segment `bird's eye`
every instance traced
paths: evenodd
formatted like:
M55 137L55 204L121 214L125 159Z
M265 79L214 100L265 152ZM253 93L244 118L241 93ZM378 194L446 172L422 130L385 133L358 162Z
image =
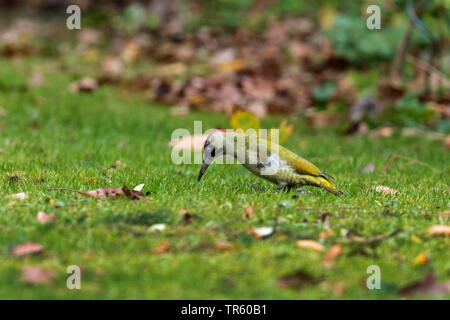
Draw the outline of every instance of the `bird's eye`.
M215 149L214 147L211 151L211 157L213 157L214 159L215 155Z

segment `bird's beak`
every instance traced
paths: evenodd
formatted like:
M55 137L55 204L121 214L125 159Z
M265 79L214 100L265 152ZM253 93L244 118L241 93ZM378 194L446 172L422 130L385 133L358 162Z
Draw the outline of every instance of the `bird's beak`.
M198 179L199 182L201 178L208 167L209 165L209 163L205 161L203 161L199 174Z

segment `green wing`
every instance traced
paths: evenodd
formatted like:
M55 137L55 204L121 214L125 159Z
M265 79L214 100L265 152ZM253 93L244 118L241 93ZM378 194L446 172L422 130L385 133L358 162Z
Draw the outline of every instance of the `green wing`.
M292 167L299 174L309 175L318 177L322 177L326 179L332 178L332 177L323 172L317 167L313 164L305 159L297 155L291 151L281 146L280 147L280 157L286 161L288 165Z

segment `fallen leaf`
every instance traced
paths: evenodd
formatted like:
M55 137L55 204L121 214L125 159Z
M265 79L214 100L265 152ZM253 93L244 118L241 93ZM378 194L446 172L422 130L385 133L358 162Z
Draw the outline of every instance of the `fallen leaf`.
M360 175L361 174L366 173L372 173L374 171L375 167L375 165L373 163L369 162L365 167L359 170Z
M324 240L326 239L333 234L333 233L332 229L326 228L328 229L326 229L320 233L319 238L320 236L320 239Z
M373 138L387 138L392 136L394 132L394 129L391 127L383 127L376 129L371 132L370 135Z
M310 273L303 270L298 270L288 274L284 276L278 280L278 286L282 288L294 289L295 290L300 290L308 286L315 285L321 282L324 279L321 277L317 278L310 274Z
M450 236L450 226L442 225L435 225L428 228L427 231L433 234L434 235L441 235Z
M375 187L375 191L381 193L394 195L398 193L398 191L389 187L380 185L380 186Z
M155 72L156 75L162 77L170 77L180 75L186 73L187 69L186 65L180 62L174 62L176 63L172 63L161 66L156 69Z
M41 253L45 250L44 249L41 245L35 243L29 242L31 243L25 243L15 246L12 250L12 254L16 256L23 256L33 254L37 254Z
M337 244L335 245L333 245L327 253L324 258L324 264L326 268L332 268L333 266L333 261L342 253L343 249L341 245Z
M154 254L160 254L169 252L171 249L171 244L168 242L163 242L158 246L153 248L151 251Z
M37 213L37 217L36 217L39 223L44 224L49 223L54 221L56 217L56 213L54 212L53 212L49 214L44 213L46 212L40 211Z
M218 65L219 68L218 68L220 72L225 73L229 73L237 71L242 70L246 67L246 62L244 59L238 58L232 60L223 62Z
M264 238L268 237L273 234L275 230L274 227L261 227L257 228L253 228L248 231L250 233L248 234L252 234L255 238Z
M428 255L424 252L423 252L419 254L413 259L412 264L415 266L422 265L426 265L424 264L428 263L429 259Z
M85 191L86 192L71 189L61 188L52 188L48 190L56 190L73 192L78 193L84 196L91 198L103 200L107 198L113 199L124 196L130 199L135 200L146 198L145 194L139 191L134 190L130 190L127 186L120 188L111 187L105 188L101 188L93 190Z
M22 193L13 194L6 197L16 199L22 200L24 200L29 196L24 192L20 192Z
M42 268L38 266L26 266L21 269L21 281L26 283L35 284L46 284L50 282L53 277L54 277L55 273L53 270L47 270Z
M245 214L242 215L243 220L247 220L251 218L253 215L253 207L247 207L243 210L245 210Z
M98 83L96 79L90 77L86 77L71 83L69 87L70 91L73 92L91 92L95 91L98 87Z
M399 294L406 297L415 295L424 296L430 295L434 296L437 295L441 295L450 293L450 281L443 282L441 283L436 281L436 275L434 271L430 271L423 279L418 281L405 287L400 290Z
M226 252L233 251L235 251L239 249L239 247L235 244L225 240L217 240L213 243L213 247L218 250Z
M124 61L130 63L136 62L139 57L140 53L140 46L134 41L129 41L125 46L123 50L121 55Z
M320 252L324 251L324 247L319 243L313 240L299 240L296 242L296 246L299 248L301 248L315 251Z

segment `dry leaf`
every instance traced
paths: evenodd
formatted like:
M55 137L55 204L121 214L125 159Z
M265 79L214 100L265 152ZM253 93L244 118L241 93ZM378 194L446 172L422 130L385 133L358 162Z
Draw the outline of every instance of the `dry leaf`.
M45 284L49 283L54 276L55 274L53 270L45 270L38 266L26 266L28 267L23 267L21 271L21 281L26 283L37 284Z
M42 224L44 224L49 223L54 221L56 217L56 213L54 212L53 212L49 214L44 213L46 212L40 211L37 214L37 220Z
M89 77L85 77L78 81L72 82L69 87L70 91L73 92L92 92L98 88L98 83L96 79Z
M449 236L450 234L450 226L440 225L435 225L428 228L427 231L433 234L434 235L442 235Z
M326 229L320 233L319 238L320 236L320 239L324 240L326 239L333 234L333 230L328 228Z
M160 254L169 252L171 249L171 244L168 242L163 242L163 243L156 247L151 250L152 253L155 254Z
M226 252L231 251L235 251L239 249L239 248L237 245L225 240L218 240L213 243L213 247L218 250Z
M333 260L334 260L342 253L343 249L341 245L337 244L333 246L332 246L325 256L324 258L324 262L326 267L331 268L333 265Z
M242 215L243 220L247 220L251 218L253 215L253 207L247 207L243 210L245 210L245 214Z
M296 242L296 246L299 248L301 248L315 251L320 252L324 251L324 247L319 243L313 240L299 240Z
M35 243L29 242L31 243L25 243L15 246L12 250L12 254L16 256L23 256L33 254L37 254L41 253L45 250L44 249L41 245Z
M382 127L372 131L370 135L374 138L385 138L393 136L394 130L392 127Z
M296 271L286 275L279 279L278 286L282 288L287 288L296 290L300 290L307 286L319 284L323 279L322 277L315 277L308 272L301 270Z
M416 266L419 265L424 265L429 262L429 258L427 254L425 252L421 252L423 253L418 254L414 259L412 263L412 264Z
M380 185L380 186L375 187L375 191L381 193L394 195L398 193L398 191L389 187Z
M68 191L78 193L87 197L97 199L103 200L107 198L113 199L124 196L130 199L135 200L146 198L145 194L139 191L134 190L130 190L127 186L120 188L116 188L112 187L95 189L96 190L90 190L85 192L71 189L61 188L52 188L48 190L53 190Z

